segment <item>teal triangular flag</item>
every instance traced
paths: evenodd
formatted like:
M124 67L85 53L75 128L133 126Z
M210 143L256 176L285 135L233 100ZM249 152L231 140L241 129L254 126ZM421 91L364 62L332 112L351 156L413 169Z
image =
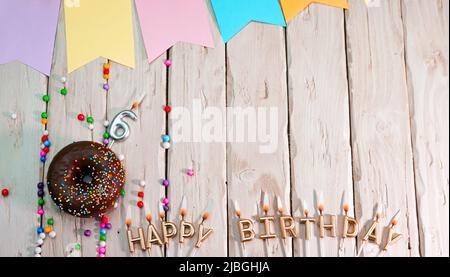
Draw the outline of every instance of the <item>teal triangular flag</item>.
M225 43L227 42L250 22L254 21L276 25L282 26L286 26L284 16L278 0L211 0L211 2L218 24L222 37Z

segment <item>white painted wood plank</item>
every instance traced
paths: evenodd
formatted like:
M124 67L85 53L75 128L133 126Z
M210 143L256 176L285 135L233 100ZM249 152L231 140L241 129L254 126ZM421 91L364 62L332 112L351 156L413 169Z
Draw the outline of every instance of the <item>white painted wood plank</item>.
M415 176L419 223L420 245L421 256L449 256L449 185L449 78L448 74L449 46L448 42L449 30L449 1L415 1L405 0L403 4L403 21L405 34L406 56L408 85L415 169Z
M171 209L168 219L178 225L181 219L180 213L180 206L184 195L188 205L188 214L186 220L192 222L197 229L195 237L180 244L177 239L168 247L168 256L227 256L227 229L226 144L224 140L212 141L200 133L201 140L194 139L196 129L193 124L204 127L208 124L216 124L214 130L224 133L226 129L225 48L216 25L211 17L211 24L217 46L213 49L185 43L177 44L170 52L170 57L173 63L169 71L169 102L175 110L171 114L169 121L169 130L174 142L169 152L168 169L168 174L171 184L168 190L168 196L171 202ZM211 202L210 218L203 224L214 232L198 250L193 250L198 237L198 226L201 221L201 215ZM194 110L196 106L206 118L194 118ZM193 135L185 137L178 126L182 126ZM179 114L175 111L179 108L186 108L190 114ZM188 168L194 169L195 176L191 177L185 173ZM213 120L210 116L214 116L218 121ZM215 114L206 114L211 110Z
M48 167L56 153L70 143L79 141L92 140L100 142L103 134L103 123L106 113L106 94L102 91L103 75L102 69L105 58L98 59L67 76L68 95L64 96L60 95L60 90L63 86L59 77L67 75L64 16L61 12L58 27L53 64L48 92L51 99L48 106L49 119L48 130L52 145L46 165ZM43 248L43 256L66 256L65 250L68 245L74 243L81 243L82 256L96 256L96 245L99 239L99 228L94 229L96 219L80 219L59 211L59 210L47 194L46 201L46 217L53 217L55 221L54 228L58 236L53 240L47 240ZM93 131L89 130L87 122L79 122L77 116L80 112L95 119L95 127ZM92 230L93 235L89 237L83 236L83 231L88 228Z
M126 119L130 126L131 133L128 139L113 145L113 149L116 153L125 155L125 166L127 177L125 188L126 196L122 199L118 208L110 213L109 217L114 229L109 233L107 241L108 247L108 256L161 256L160 248L153 246L151 253L143 252L139 247L134 254L130 254L128 247L125 222L128 207L130 206L132 214L132 226L135 236L137 227L143 227L147 234L147 224L144 210L137 207L138 195L139 190L144 192L144 203L152 213L155 224L159 230L158 207L160 199L164 194L164 189L160 184L160 180L164 178L166 166L164 152L160 146L161 136L166 127L165 113L163 109L166 99L166 69L163 63L164 55L150 64L148 62L135 8L133 13L136 55L136 67L133 69L125 67L116 63L111 63L110 90L108 97L108 119L111 120L118 112L130 108L133 102L139 100L141 96L146 95L140 107L135 112L138 117L137 121ZM138 185L142 179L147 183L144 189Z
M261 233L262 229L259 223L259 217L263 215L261 201L262 197L261 192L266 191L272 200L270 215L276 215L274 196L279 196L284 204L286 213L290 213L290 178L289 155L287 132L287 104L286 65L285 40L283 28L265 24L251 23L227 44L227 107L249 109L254 112L259 108L266 108L262 114L267 120L266 124L259 120L259 127L252 123L248 124L243 121L244 127L242 131L236 131L236 124L239 120L230 120L230 113L227 122L227 133L232 137L238 137L243 134L245 139L241 142L231 138L227 146L227 163L229 231L229 256L242 256L239 234L237 228L237 222L232 201L237 201L241 208L243 218L253 219L257 234ZM291 240L287 240L285 249L282 242L279 238L269 240L268 245L258 238L246 244L246 256L292 256ZM273 137L275 144L274 152L268 153L262 153L261 146L268 143L251 142L248 138L248 131L254 127L268 134L269 127L276 128ZM269 119L270 108L276 109L277 117L271 127ZM256 139L261 138L256 133ZM277 231L279 227L272 227Z
M42 178L42 166L39 157L42 128L40 117L41 112L45 111L46 105L41 99L47 89L47 77L24 65L16 62L0 66L0 143L2 155L0 162L0 191L5 188L9 190L9 197L0 196L0 224L1 228L0 243L0 257L29 256L34 256L35 243L38 237L36 231L39 226L37 214L37 189L36 185ZM18 116L14 121L10 116L13 112Z
M344 248L339 251L343 220L342 197L344 192L348 195L349 205L353 205L353 192L351 160L348 89L347 83L345 38L344 27L344 14L342 9L320 5L312 5L288 25L287 30L288 61L290 109L291 156L292 164L293 210L297 217L303 217L302 199L307 202L312 215L317 214L317 200L314 195L322 190L326 206L325 214L339 215L337 232L340 238L327 237L320 240L318 233L318 225L314 226L314 233L309 242L304 241L304 225L299 226L301 233L301 239L297 239L294 244L295 256L354 256L355 250L355 239L349 239L345 241ZM322 244L323 254L318 243ZM354 215L352 210L349 216Z
M364 1L350 0L350 8L346 13L347 44L351 109L352 143L354 174L356 215L364 229L373 216L374 207L378 201L382 201L383 211L382 226L386 226L399 209L401 216L397 230L405 237L388 251L387 256L418 256L418 235L414 184L409 122L408 99L405 74L404 53L404 39L402 26L400 1L380 1L380 6L368 8ZM380 248L374 244L367 244L363 252L364 256L379 255Z

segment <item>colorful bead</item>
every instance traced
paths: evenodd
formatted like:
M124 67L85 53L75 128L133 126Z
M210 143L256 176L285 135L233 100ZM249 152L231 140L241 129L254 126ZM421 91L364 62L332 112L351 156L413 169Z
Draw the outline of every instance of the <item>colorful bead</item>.
M93 117L89 116L88 118L87 116L87 123L91 123L90 124L94 123L94 121Z
M162 138L163 142L170 142L171 139L169 135L163 135Z
M169 205L170 202L168 198L164 198L162 202L163 202L164 205Z
M45 125L48 124L48 119L44 118L41 120L41 123Z
M109 63L105 63L103 66L104 69L110 69L110 64Z
M194 173L193 169L188 169L187 171L187 175L192 177L193 175L194 177Z
M66 88L62 88L60 91L60 94L64 96L67 95L68 91Z
M92 233L91 230L87 229L89 230L85 230L84 232L84 236L89 237L90 237Z
M110 73L110 69L108 68L104 68L103 73L105 74L109 74Z
M169 180L163 180L162 184L163 184L164 187L168 187L170 183Z
M106 235L107 231L107 230L103 228L100 230L100 234L102 235Z
M43 182L39 182L37 185L38 190L39 189L43 189L44 187L44 183Z
M139 208L143 208L144 206L144 205L143 201L139 201L138 200L137 205Z
M109 76L110 78L109 74L104 74L103 78L106 80L109 80Z
M105 227L106 227L106 229L110 230L112 227L111 223L107 223Z
M106 224L105 223L101 223L100 226L101 229L106 228Z
M168 59L164 61L164 64L166 67L170 67L172 65L172 61Z
M44 229L42 227L38 227L40 228L37 228L37 233L39 234L44 233Z
M169 211L170 210L169 206L164 205L163 208L165 212Z
M144 192L140 191L139 193L138 191L138 197L143 198L144 198Z
M85 116L84 115L80 113L80 115L79 113L77 117L79 121L84 121L85 120Z
M100 240L102 241L106 241L106 235L100 235Z
M38 197L44 197L45 194L43 190L39 190L37 194Z
M43 162L47 161L46 160L46 157L40 157L40 161Z
M42 114L41 112L41 118L48 118L48 113L47 112L43 112Z
M103 139L103 143L104 145L108 145L109 143L109 139Z
M106 132L103 134L103 138L105 139L109 139L110 138L110 134Z
M1 190L3 191L1 192L3 197L7 197L9 194L9 190L5 188L6 189Z
M171 145L169 142L163 142L162 145L163 148L167 150L170 149Z
M43 206L45 204L45 200L41 198L39 199L38 200L38 204L39 206Z
M50 101L50 96L48 95L44 95L42 98L43 101L47 103Z
M122 190L121 192L121 196L125 196L126 193L125 190Z
M45 147L50 147L51 146L51 142L48 140L43 143Z
M47 234L51 232L52 230L52 228L50 227L45 227L44 232Z
M108 217L104 216L102 216L101 219L101 223L104 223L105 224L109 222L109 221Z
M47 153L48 152L42 151L40 153L41 158L42 157L46 157Z
M42 131L43 135L48 136L49 134L48 130L44 130Z
M56 232L52 230L48 235L49 237L53 239L54 238L56 237Z
M44 216L44 210L42 209L38 209L38 213L37 211L38 215L42 216L43 214Z
M44 135L41 137L41 141L43 142L47 141L49 137L47 136L49 135Z
M99 243L99 247L106 247L106 242L104 241L100 241Z
M105 254L106 252L106 248L104 247L100 247L98 251L99 251L100 254Z
M49 218L47 221L48 226L49 225L53 225L54 223L54 219L53 218Z
M164 109L164 110L166 113L170 113L172 110L173 109L169 106L165 106Z
M109 91L110 87L109 84L105 83L103 86L103 89L107 91Z
M74 249L78 251L81 250L81 246L78 242L76 245L75 243Z

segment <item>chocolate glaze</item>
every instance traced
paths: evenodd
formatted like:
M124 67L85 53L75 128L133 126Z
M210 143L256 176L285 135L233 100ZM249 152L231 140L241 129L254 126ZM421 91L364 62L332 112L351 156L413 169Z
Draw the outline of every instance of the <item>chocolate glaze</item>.
M79 217L96 217L102 215L113 206L120 196L125 182L125 172L122 164L114 153L114 152L99 143L84 141L71 144L62 149L53 159L48 171L47 178L47 182L50 196L59 208L70 214Z

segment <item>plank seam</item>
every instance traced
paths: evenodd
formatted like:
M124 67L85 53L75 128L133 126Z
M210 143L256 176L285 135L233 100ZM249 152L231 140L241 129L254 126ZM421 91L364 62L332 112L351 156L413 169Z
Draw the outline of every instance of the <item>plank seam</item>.
M406 28L404 18L404 1L402 0L400 2L400 19L402 23L403 49L404 75L405 80L406 84L406 93L408 110L409 136L410 136L409 140L411 152L413 177L414 191L414 195L416 206L415 208L417 221L418 240L418 245L419 255L423 257L422 248L422 236L420 231L421 229L421 221L419 215L419 204L417 200L417 196L418 194L417 190L416 169L416 160L414 155L415 151L414 152L415 146L413 140L413 136L412 132L413 128L413 123L411 119L413 115L411 102L410 95L410 84L408 71L407 54L407 49L406 45L407 43ZM411 254L411 245L410 236L408 236L408 250L410 250L410 256ZM408 227L408 233L410 231Z
M354 166L353 144L352 127L352 120L351 89L351 85L349 65L348 41L347 24L347 11L343 10L343 19L344 39L345 49L346 71L347 84L348 102L348 117L349 133L350 155L351 159L350 163L351 169L352 194L353 208L354 217L357 218L356 202L355 189ZM355 238L355 249L359 249L359 245L358 234Z

